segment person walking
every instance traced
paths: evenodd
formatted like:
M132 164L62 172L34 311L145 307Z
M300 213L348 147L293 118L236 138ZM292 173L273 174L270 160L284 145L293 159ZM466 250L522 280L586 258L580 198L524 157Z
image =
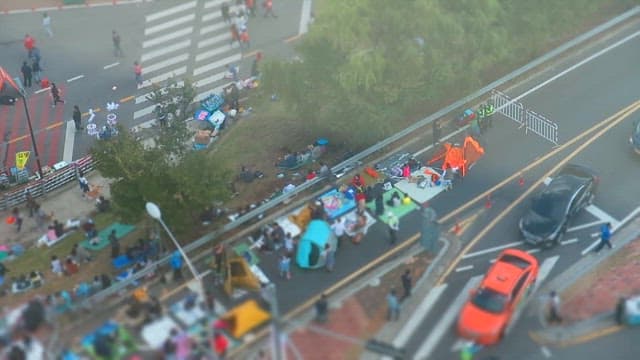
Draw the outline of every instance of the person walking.
M74 105L74 108L72 118L74 122L76 131L84 130L83 129L83 127L81 127L81 121L82 115L78 105Z
M274 13L273 8L273 0L265 0L263 3L264 12L264 16L265 18L270 15L271 17L276 18L277 18L277 15Z
M52 106L54 109L57 103L63 103L64 105L64 100L61 99L61 95L60 91L56 85L56 84L52 82L51 84L50 91L52 99Z
M230 5L226 2L221 5L221 15L225 23L230 23L231 21L229 6Z
M14 223L16 226L16 232L20 232L23 223L23 219L21 216L19 209L16 206L12 211L12 215L14 219Z
M35 46L35 40L31 35L27 34L26 34L24 39L23 44L26 50L27 50L28 58L31 58L32 56L33 50Z
M559 296L555 290L550 292L548 302L548 319L549 323L554 324L562 322L562 318L560 315L560 304L561 304Z
M114 56L117 57L122 57L124 56L123 52L121 48L121 38L119 34L116 30L112 30L112 39Z
M135 61L134 64L134 71L135 79L137 84L137 88L139 89L143 86L142 70L143 72L142 67L138 61Z
M407 298L411 295L412 285L412 277L411 270L407 268L401 277L401 280L403 288L404 293L403 294L403 300Z
M37 83L36 84L40 83L41 79L41 74L42 68L41 70L39 59L38 59L34 57L32 60L31 68L33 76L33 80Z
M53 34L51 22L51 18L46 11L43 14L42 25L45 31L49 36L51 39L53 36Z
M117 258L120 254L120 245L119 240L117 236L116 231L114 228L109 235L108 240L111 246L111 258L113 259Z
M387 217L387 221L389 228L389 236L390 244L393 245L396 243L397 239L397 233L399 229L399 220L397 216L393 213L392 212L388 212Z
M400 307L399 301L396 292L395 288L391 288L390 292L387 295L387 302L388 308L387 319L390 321L397 321L399 317Z
M181 254L178 250L175 250L171 256L170 263L170 265L173 271L173 281L181 280L183 278L182 271L183 262L183 258Z
M594 250L595 253L599 253L606 244L610 250L613 246L610 241L611 235L611 227L612 229L611 223L607 223L602 225L600 230L601 232L600 241L597 246Z
M279 266L280 276L289 280L291 279L291 273L290 269L291 259L286 255L281 255L280 261L279 262Z
M315 308L315 313L316 311L315 321L319 323L323 323L327 322L328 318L328 306L327 295L323 293L322 293L318 300L316 301L314 306Z
M334 250L329 243L327 243L323 252L323 256L325 257L325 265L326 269L328 272L332 272L335 265L335 252Z
M26 61L24 61L21 68L21 72L23 76L24 84L25 87L29 87L29 89L32 85L32 68L28 65Z
M90 186L88 181L84 175L82 174L80 174L78 179L80 188L81 188L83 198L87 196L87 195L90 191Z

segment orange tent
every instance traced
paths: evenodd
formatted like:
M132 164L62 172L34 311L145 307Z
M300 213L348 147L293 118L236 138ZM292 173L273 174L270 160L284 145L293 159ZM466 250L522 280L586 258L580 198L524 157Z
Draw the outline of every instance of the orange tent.
M477 141L470 136L467 136L464 140L462 147L453 145L450 143L443 144L443 148L427 163L433 164L441 160L443 161L441 166L443 170L452 169L459 169L461 176L465 176L468 169L484 155L484 149Z

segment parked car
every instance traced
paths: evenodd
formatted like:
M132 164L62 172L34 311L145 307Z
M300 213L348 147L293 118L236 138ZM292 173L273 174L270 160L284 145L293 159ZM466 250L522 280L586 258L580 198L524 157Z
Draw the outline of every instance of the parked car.
M635 152L640 155L640 119L638 119L634 121L632 134L629 139L629 141L634 152Z
M457 331L460 336L477 344L486 345L494 344L500 341L506 333L520 304L532 293L538 276L539 266L537 259L525 251L514 249L506 249L498 257L496 261L490 268L477 289L472 290L469 298L461 310L457 325Z
M580 165L567 164L545 188L542 192L536 195L532 200L530 208L519 221L519 228L527 243L547 247L555 245L561 241L567 229L570 219L593 202L599 179L592 170Z

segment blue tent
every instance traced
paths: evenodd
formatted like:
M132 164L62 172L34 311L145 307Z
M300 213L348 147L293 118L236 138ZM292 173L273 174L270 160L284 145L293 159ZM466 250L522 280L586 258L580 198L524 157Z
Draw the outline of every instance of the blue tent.
M313 269L323 267L325 264L325 259L320 255L328 242L332 248L336 250L337 240L331 229L329 224L325 221L321 220L312 220L308 225L306 230L299 242L296 257L297 264L302 268L309 268Z

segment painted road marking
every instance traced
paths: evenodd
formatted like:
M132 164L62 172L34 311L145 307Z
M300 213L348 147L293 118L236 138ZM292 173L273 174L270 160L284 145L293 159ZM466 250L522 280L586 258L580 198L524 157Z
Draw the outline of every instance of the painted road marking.
M548 258L544 260L539 269L536 285L533 291L537 291L540 287L542 283L548 276L555 265L559 259L560 255L556 255Z
M225 41L229 41L231 39L231 35L227 33L226 33L211 37L205 40L199 41L197 45L198 50L199 49L210 46L219 42ZM229 42L229 46L231 49L231 45Z
M605 222L611 223L612 227L618 227L620 222L607 213L601 209L594 205L589 205L584 209L594 216L599 219Z
M448 285L446 284L442 284L431 289L427 295L412 314L409 320L397 334L393 341L393 345L397 347L404 347L415 332L418 327L422 322L433 306L444 292Z
M149 65L144 68L145 73L148 74L154 72L163 68L167 67L187 61L189 57L189 54L182 54L175 56L154 64L153 65Z
M113 67L117 66L121 63L117 62L114 62L116 63L109 64L104 66L103 69L106 70Z
M200 67L195 68L192 75L197 76L215 69L225 67L225 66L241 60L243 56L240 54L235 54L224 58Z
M133 117L134 120L152 113L155 108L155 104L154 104L134 112Z
M220 73L213 75L203 79L196 81L195 84L196 87L200 87L225 79L225 77L226 73Z
M514 242L503 245L490 248L483 250L478 251L471 253L466 254L462 256L462 259L466 259L478 256L497 251L511 247L514 247L519 246L524 244L524 242L522 241L516 241L518 242Z
M70 163L73 161L73 150L75 139L75 124L73 120L66 121L66 127L64 143L63 154L63 161Z
M226 27L229 26L224 22L209 25L201 28L199 34L203 35L223 29L226 31ZM203 22L205 21L203 18Z
M470 270L474 268L474 266L472 265L469 265L465 266L459 267L455 269L455 272L461 272Z
M195 61L197 62L229 51L230 49L223 47L218 47L220 48L216 48L197 54L195 57Z
M572 244L578 242L579 239L577 238L573 238L571 239L565 240L560 242L561 245L567 245Z
M632 211L620 221L615 223L615 226L612 222L612 226L611 233L613 234L620 228L626 224L638 214L640 213L640 207L638 207ZM583 256L585 255L595 248L600 241L600 239L598 239L582 251L581 254ZM595 238L600 236L600 232L592 233L591 236Z
M166 30L179 25L186 23L191 23L195 21L195 14L188 14L165 22L155 26L145 28L144 35L149 36L155 33Z
M173 70L159 75L154 77L150 78L147 85L152 84L157 84L172 78L182 75L186 74L187 70L187 66L183 66ZM143 87L145 86L143 83Z
M37 94L51 90L50 89L50 87L46 87L48 88L43 88L38 90L33 93L36 94Z
M76 76L66 80L67 83L70 83L76 80L78 80L84 78L84 75L79 75L77 76Z
M299 28L298 34L300 35L304 34L308 32L309 23L311 16L311 0L303 0L301 15L300 19Z
M550 358L552 355L549 349L545 346L541 346L540 349L542 353L545 358Z
M477 286L480 282L483 276L479 275L468 280L464 287L451 304L451 305L440 319L419 349L418 349L414 358L419 359L428 359L431 353L444 335L450 328L469 295L469 291Z
M140 61L144 62L160 56L165 55L172 52L189 47L191 44L191 39L186 40L182 41L160 48L157 50L152 51L142 54L140 58Z
M587 228L603 224L606 221L600 220L596 221L584 224L573 227L567 229L567 232L571 232L576 231Z
M150 40L143 41L142 47L147 48L152 47L165 42L179 38L192 33L194 29L193 27L186 27L179 30L173 31L169 33L162 36L157 37Z
M152 92L148 92L148 93L135 97L135 104L139 104L144 102L149 101L149 97L154 93ZM178 86L182 86L184 85L184 81L179 81L175 83ZM163 86L162 90L166 89Z
M145 22L152 22L168 16L173 15L180 12L194 8L195 8L197 1L193 1L176 6L160 11L145 16Z
M204 4L204 8L206 9L219 6L224 2L227 0L211 0L213 1L209 1Z

